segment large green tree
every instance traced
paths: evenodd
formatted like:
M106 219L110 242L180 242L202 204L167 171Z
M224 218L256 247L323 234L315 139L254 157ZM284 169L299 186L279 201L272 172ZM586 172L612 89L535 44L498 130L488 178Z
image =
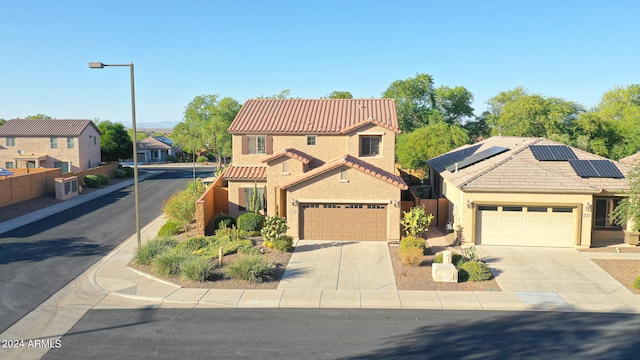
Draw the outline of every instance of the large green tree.
M462 86L451 87L443 86L435 88L432 76L424 73L419 73L414 77L403 80L395 80L381 95L385 98L391 98L395 99L400 129L406 133L435 121L443 121L449 124L460 124L473 116L473 109L471 105L473 98L472 93Z
M544 96L537 94L531 94L520 86L512 90L502 92L489 100L489 115L487 119L494 135L500 133L504 135L519 136L549 137L560 134L565 134L571 129L573 122L584 109L578 104L558 98Z
M120 159L129 159L133 154L133 144L130 136L122 123L114 123L110 121L102 120L104 121L98 121L97 126L101 133L100 142L102 161L117 161Z
M219 99L219 95L203 95L197 96L186 106L183 120L175 127L171 137L175 142L177 146L181 147L184 151L192 154L204 150L215 156L220 167L223 158L231 155L232 151L232 137L227 131L231 123L239 111L241 106L237 101L230 97Z
M39 113L35 115L30 115L26 117L25 118L25 119L30 120L50 120L54 118L44 114Z
M396 153L398 160L404 168L415 169L427 169L426 161L470 142L468 132L459 125L455 124L448 124L443 121L436 121L408 133L403 133L398 136L397 140Z
M618 137L613 139L614 143L609 144L610 146L611 157L615 159L630 155L640 150L640 84L633 84L627 86L615 88L605 93L597 107L591 111L593 115L605 120L610 123L613 131Z

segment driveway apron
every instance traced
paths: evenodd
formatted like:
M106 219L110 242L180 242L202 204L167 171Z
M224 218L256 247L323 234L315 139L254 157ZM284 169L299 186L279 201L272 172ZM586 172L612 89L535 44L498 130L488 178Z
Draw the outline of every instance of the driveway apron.
M574 249L560 248L532 247L486 246L477 246L479 252L489 266L496 280L503 291L510 292L539 293L578 293L601 294L628 294L632 293L582 253Z
M376 241L334 241L312 240L299 240L290 259L278 289L323 290L397 290L390 256L387 243Z

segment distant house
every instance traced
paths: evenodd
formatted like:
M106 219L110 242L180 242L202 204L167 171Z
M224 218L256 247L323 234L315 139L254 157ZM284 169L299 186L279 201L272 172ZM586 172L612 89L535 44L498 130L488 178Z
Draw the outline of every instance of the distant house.
M270 216L277 215L285 217L290 228L287 233L296 239L365 240L397 241L400 235L401 193L407 186L400 177L394 174L395 135L399 133L395 102L391 99L254 99L246 102L228 129L233 136L233 164L226 169L223 178L228 181L229 213L235 217L247 211L254 191L258 192L260 212Z
M174 146L172 140L161 136L156 137L149 137L137 142L138 161L143 162L164 162L171 157L179 157L181 152L179 149Z
M98 166L101 160L100 139L101 133L92 121L71 119L37 120L13 119L5 123L0 129L0 166L7 168L61 168L63 173L71 171L79 171Z
M449 218L453 220L466 244L565 247L588 247L599 244L622 241L625 237L624 229L613 222L611 213L628 188L626 176L631 166L602 157L543 138L503 137L496 136L471 145L467 145L427 161L430 168L434 196L449 199Z

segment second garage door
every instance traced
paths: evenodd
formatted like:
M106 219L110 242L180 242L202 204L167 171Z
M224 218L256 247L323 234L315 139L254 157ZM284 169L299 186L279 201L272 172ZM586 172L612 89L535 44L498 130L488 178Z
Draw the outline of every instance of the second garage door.
M510 206L478 206L476 222L477 226L476 240L477 244L490 245L550 246L555 247L573 247L575 243L576 229L574 224L575 220L575 208L569 207Z
M301 237L305 239L328 240L379 240L383 241L387 240L387 231L386 227L387 219L387 205L381 204L300 204L301 215Z

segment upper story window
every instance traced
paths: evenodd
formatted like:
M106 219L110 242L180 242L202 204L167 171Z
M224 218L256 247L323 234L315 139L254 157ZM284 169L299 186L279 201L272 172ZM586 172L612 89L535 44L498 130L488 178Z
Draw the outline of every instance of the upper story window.
M307 144L308 146L312 146L316 145L316 136L307 136Z
M51 149L56 149L58 148L57 143L57 138L52 138L54 137L50 138L50 145Z
M6 146L16 146L16 141L15 137L7 137L6 140Z
M73 149L74 147L74 138L72 137L68 137L67 140L67 148L69 149Z
M266 136L248 136L248 153L251 154L265 154L266 152Z
M376 156L380 155L380 147L382 136L380 135L376 135L372 136L360 136L360 156Z

